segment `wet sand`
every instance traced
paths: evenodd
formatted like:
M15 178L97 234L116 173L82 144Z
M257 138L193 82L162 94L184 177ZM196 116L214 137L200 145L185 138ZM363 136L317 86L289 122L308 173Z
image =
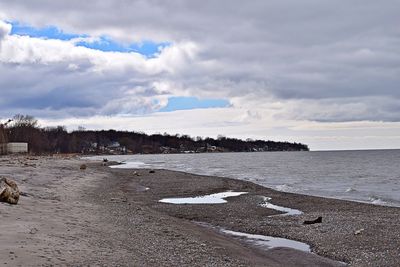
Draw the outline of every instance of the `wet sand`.
M87 162L88 167L85 171L78 168L84 161L74 157L0 157L0 175L14 179L25 194L17 205L0 204L0 264L7 266L52 266L56 265L77 266L284 266L340 266L339 260L355 266L398 266L400 237L400 208L387 207L278 192L247 182L230 179L194 175L185 173L160 170L151 173L147 170L135 170L140 176L135 175L134 170L112 169L99 163ZM286 248L263 250L203 225L210 225L240 232L288 238L310 244L313 254ZM226 204L190 205L177 205L157 202L164 197L188 197L222 192L229 190L249 192L240 196L229 198ZM264 201L264 197L270 197L273 204L303 211L302 215L284 216L272 216L280 212L258 205ZM322 224L303 225L303 221L313 219L323 216ZM354 233L363 228L360 234Z

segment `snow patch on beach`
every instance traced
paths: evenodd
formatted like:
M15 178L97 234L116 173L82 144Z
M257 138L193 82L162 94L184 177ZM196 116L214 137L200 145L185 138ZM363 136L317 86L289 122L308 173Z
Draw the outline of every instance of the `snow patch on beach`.
M295 215L299 215L303 214L303 212L299 210L281 206L276 205L269 202L272 199L269 197L264 197L264 202L259 205L262 206L262 207L276 210L281 212L285 212L283 214L279 214L278 216L284 216ZM272 216L276 216L276 215L272 215Z
M224 229L220 229L221 232L227 235L243 240L243 241L252 245L258 247L265 249L271 249L275 248L282 247L290 248L306 252L311 252L311 248L308 244L288 239L269 236L260 235L256 234L251 234L233 231Z
M227 199L226 201L225 198L232 197L240 196L241 195L249 193L247 192L238 192L226 191L228 192L224 192L213 194L201 196L192 197L178 198L166 198L159 200L159 202L173 204L220 204L227 203Z
M308 244L293 240L289 239L269 236L257 234L252 234L241 232L234 231L230 230L204 222L195 222L196 224L206 228L208 228L218 232L224 235L234 238L250 245L264 250L268 250L280 247L289 248L306 252L311 252L311 248Z

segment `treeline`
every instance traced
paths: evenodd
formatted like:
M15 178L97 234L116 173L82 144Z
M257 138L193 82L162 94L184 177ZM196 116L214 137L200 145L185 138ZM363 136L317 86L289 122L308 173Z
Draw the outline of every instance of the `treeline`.
M27 142L31 153L39 154L50 153L78 153L99 154L103 153L107 154L112 153L118 154L123 153L173 153L206 152L242 152L265 151L308 151L308 146L300 143L279 142L259 140L243 140L221 136L216 139L199 137L193 138L187 135L180 135L158 134L148 135L144 133L123 131L107 130L95 131L80 129L69 133L64 126L40 128L36 119L30 116L25 115L16 115L8 125L2 125L3 130L8 142Z

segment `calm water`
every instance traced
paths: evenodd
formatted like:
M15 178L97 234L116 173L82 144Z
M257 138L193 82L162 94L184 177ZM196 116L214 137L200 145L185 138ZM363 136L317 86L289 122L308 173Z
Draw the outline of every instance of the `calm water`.
M125 161L127 165L119 165L119 167L146 168L159 168L183 171L200 174L223 176L246 180L282 191L360 201L383 205L400 206L400 150L372 150L370 151L338 151L316 152L281 152L192 154L148 155L108 156L108 160Z

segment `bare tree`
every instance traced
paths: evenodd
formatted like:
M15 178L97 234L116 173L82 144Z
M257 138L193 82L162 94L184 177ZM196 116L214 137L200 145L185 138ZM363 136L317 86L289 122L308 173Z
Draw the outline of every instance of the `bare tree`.
M18 114L14 116L12 122L12 127L22 127L33 128L37 128L38 126L38 122L33 116L27 115Z

